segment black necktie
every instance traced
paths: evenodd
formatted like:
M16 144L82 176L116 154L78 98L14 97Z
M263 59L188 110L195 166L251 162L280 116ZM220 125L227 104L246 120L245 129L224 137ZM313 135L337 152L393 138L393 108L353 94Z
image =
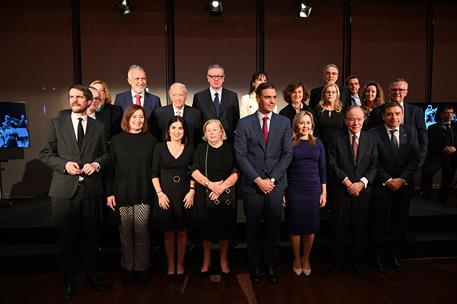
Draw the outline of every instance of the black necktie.
M220 105L218 93L216 92L214 95L214 105L216 113L217 118L219 118L219 107Z
M398 131L395 129L391 129L390 131L391 137L390 141L393 149L396 155L398 154L399 144L397 139L395 135L395 133Z
M84 140L84 130L82 124L83 118L78 118L79 121L77 131L78 136L77 141L80 152L82 149L82 148Z

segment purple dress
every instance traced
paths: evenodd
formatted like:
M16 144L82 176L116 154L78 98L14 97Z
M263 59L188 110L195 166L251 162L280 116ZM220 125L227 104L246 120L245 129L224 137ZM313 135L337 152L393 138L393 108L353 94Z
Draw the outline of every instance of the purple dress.
M318 232L320 227L320 221L319 202L322 189L322 184L326 184L326 167L325 150L322 142L318 139L315 145L311 145L307 140L303 140L293 147L293 159L287 171L288 186L285 192L287 206L285 209L285 213L289 228L289 232L294 235L303 235L312 234Z

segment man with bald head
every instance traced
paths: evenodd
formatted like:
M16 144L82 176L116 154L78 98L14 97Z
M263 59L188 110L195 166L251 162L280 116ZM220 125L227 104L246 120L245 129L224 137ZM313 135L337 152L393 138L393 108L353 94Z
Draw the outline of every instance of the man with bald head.
M152 122L156 137L160 141L165 141L167 137L167 128L169 120L174 116L180 116L184 118L188 134L188 143L195 145L195 146L200 142L202 134L201 127L201 115L198 110L185 104L187 97L187 89L185 85L181 83L173 83L169 89L169 96L172 104L158 108L154 112Z
M311 90L310 97L309 106L314 109L315 106L320 102L324 86L330 83L336 83L338 79L339 73L338 67L334 64L327 64L323 70L323 81L324 85ZM340 95L340 99L342 104L344 108L350 105L349 94L348 90L344 86L339 86Z

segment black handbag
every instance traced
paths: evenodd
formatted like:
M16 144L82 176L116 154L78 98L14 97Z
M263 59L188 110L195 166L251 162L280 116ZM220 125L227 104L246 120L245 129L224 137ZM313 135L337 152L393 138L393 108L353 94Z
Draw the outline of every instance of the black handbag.
M209 196L211 192L210 190L206 188L206 194L205 196L206 204L209 208L220 209L228 209L235 208L236 204L235 188L236 187L232 186L227 188L219 195L217 199L213 200L209 197ZM208 154L209 144L207 144L205 159L205 175L208 179L207 168L207 160Z

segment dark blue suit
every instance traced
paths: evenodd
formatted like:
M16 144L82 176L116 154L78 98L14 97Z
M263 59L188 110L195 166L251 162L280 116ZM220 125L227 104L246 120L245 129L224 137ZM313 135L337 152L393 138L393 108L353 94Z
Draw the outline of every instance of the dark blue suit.
M144 102L143 107L145 111L146 118L148 123L150 123L150 119L154 110L159 107L161 107L161 102L159 97L155 95L153 95L147 92L145 92L144 98ZM129 91L123 92L116 95L115 101L115 105L119 105L123 110L124 111L129 105L134 104L133 101L132 93L129 89Z
M260 238L261 218L265 220L266 236L266 246L264 256L264 263L268 266L274 266L277 260L278 252L278 244L280 233L280 225L282 214L282 198L287 184L286 171L292 159L291 127L288 119L278 114L272 113L269 130L268 142L265 144L261 128L258 112L240 119L235 134L235 150L238 166L242 174L239 186L242 192L247 222L247 234L248 256L251 266L256 267L260 266ZM270 194L263 194L253 180L257 178L275 178L275 188Z

